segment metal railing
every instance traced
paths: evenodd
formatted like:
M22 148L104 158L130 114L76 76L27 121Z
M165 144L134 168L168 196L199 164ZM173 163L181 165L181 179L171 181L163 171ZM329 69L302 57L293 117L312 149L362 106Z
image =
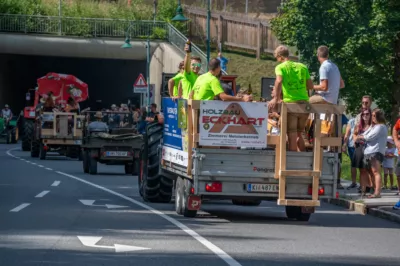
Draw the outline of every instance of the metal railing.
M9 14L0 14L0 32L7 32L31 34L56 35L63 36L76 36L96 38L99 37L115 37L124 38L128 27L132 25L129 34L131 39L149 39L167 40L180 51L185 55L183 48L188 38L172 25L166 22L160 21L134 21L115 19L87 18L67 17L44 16ZM202 65L202 72L207 71L207 58L205 53L197 46L192 43L192 55L201 57Z
M125 37L126 30L132 23L133 27L130 32L131 38L147 38L148 36L152 39L168 39L168 23L159 21L134 21L114 19L85 18L67 17L36 16L30 15L22 15L0 14L0 32L13 32L29 34L40 34L65 36L100 37Z

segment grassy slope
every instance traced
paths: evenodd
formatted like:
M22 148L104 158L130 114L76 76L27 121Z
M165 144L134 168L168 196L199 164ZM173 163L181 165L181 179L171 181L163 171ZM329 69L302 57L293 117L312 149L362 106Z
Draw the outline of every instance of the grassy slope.
M256 96L260 96L261 82L261 77L275 77L274 70L277 63L274 61L262 59L258 60L254 57L242 55L236 53L224 52L223 55L225 57L229 60L227 67L227 71L229 75L238 75L237 82L243 88L247 88L250 83L254 92L255 92ZM212 57L217 56L217 54L213 52Z

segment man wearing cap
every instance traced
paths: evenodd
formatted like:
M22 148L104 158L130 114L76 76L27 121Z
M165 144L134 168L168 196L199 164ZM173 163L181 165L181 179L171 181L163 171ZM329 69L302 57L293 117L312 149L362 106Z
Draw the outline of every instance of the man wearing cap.
M102 122L102 118L103 118L102 112L96 112L96 113L94 116L96 120L90 123L89 122L88 130L91 131L95 131L108 132L108 127L106 123Z
M3 108L1 114L3 118L4 118L8 121L9 119L10 121L13 115L11 109L10 109L8 104L6 104L4 110Z
M184 61L181 61L178 67L178 73L172 78L168 81L168 89L170 97L177 97L178 95L178 85L180 82L184 77Z

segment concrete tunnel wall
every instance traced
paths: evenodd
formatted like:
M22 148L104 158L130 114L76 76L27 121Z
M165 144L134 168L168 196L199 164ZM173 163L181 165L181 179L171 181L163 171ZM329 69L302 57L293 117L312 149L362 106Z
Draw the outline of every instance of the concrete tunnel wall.
M131 80L133 84L137 77L137 72L142 73L146 76L146 69L145 65L146 57L145 41L132 41L132 49L120 49L124 39L94 39L40 36L15 34L0 34L0 74L0 108L7 102L11 102L15 99L11 99L13 92L12 84L6 84L7 77L10 64L14 63L12 55L22 55L64 57L100 59L135 60L136 64L125 64L133 67ZM154 101L159 105L161 100L160 92L162 80L162 73L176 73L179 62L183 59L183 55L174 47L171 44L151 41L150 83L155 85ZM119 75L112 75L113 71L119 71L112 67L109 73L111 77ZM22 93L26 93L26 87Z

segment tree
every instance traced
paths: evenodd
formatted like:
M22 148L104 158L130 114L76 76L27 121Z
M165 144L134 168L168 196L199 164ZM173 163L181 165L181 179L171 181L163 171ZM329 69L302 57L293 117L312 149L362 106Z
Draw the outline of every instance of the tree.
M400 102L400 0L356 0L352 1L344 0L327 1L323 0L284 0L280 8L278 16L272 20L272 29L280 41L288 45L297 47L300 54L300 60L306 64L315 75L317 80L319 64L316 57L316 48L321 45L327 45L330 49L330 57L339 67L347 87L341 91L341 97L346 101L348 113L357 113L362 95L368 94L372 96L380 108L384 110L388 118L395 119L398 114Z

